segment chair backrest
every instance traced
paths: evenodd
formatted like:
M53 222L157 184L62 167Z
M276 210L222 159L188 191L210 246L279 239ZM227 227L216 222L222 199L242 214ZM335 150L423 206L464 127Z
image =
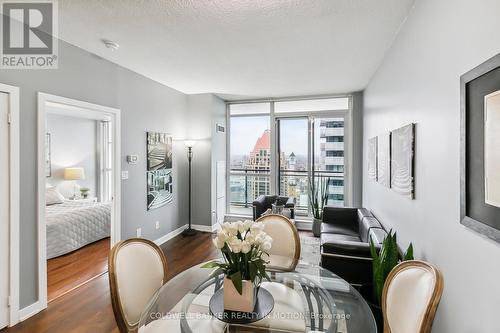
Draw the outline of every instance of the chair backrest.
M382 307L384 319L384 333L430 333L434 318L443 290L443 277L439 270L430 264L422 261L411 260L403 262L398 265L391 271L386 280L383 291L382 300Z
M269 252L269 261L268 268L273 269L287 271L293 271L297 265L300 257L301 246L298 232L294 224L285 216L273 214L269 214L258 218L255 222L264 223L264 231L273 238L272 246Z
M162 250L154 243L146 239L132 238L118 243L113 247L110 253L108 263L109 277L112 305L116 321L119 328L120 332L124 333L136 329L140 319L140 315L154 294L167 280L167 262Z

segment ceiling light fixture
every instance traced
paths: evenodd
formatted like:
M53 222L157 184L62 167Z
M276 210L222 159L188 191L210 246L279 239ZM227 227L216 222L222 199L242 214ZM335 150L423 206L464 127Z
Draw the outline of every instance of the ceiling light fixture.
M119 49L120 45L115 42L106 39L102 39L102 41L106 47L106 48L110 49L114 51Z

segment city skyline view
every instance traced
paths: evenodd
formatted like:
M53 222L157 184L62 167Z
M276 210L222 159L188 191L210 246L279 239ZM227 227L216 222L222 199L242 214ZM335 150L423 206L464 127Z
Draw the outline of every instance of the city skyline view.
M314 175L315 182L324 177L330 178L328 189L329 204L344 206L344 120L340 118L318 118L314 123L314 146L313 151L309 151L309 131L309 119L305 117L279 119L277 127L277 147L279 158L278 164L281 171L278 176L279 195L289 196L295 199L297 208L307 214L309 210L308 193L310 177L309 155L314 155L312 166L315 170ZM230 149L230 167L232 172L230 179L230 195L232 207L240 211L240 207L248 208L253 200L260 195L273 193L270 187L271 173L271 133L269 129L269 116L247 116L245 117L232 117L231 122L231 134Z

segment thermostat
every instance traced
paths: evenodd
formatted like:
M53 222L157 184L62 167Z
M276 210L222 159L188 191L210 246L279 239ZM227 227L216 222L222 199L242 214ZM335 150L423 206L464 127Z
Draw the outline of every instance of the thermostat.
M128 155L127 158L127 162L130 164L137 164L139 157L138 155Z

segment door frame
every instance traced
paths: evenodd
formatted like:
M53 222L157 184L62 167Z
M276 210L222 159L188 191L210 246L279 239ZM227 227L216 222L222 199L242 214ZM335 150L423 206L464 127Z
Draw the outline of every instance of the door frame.
M8 279L9 287L8 305L9 309L9 321L8 326L14 326L19 320L19 284L20 274L19 270L20 260L19 234L20 218L20 129L19 119L20 109L19 103L20 99L19 87L17 87L0 83L0 92L8 94L9 106L9 117L8 121L9 125L9 211L9 275Z
M114 155L113 158L113 206L111 212L111 247L121 239L121 220L120 216L121 208L121 139L120 110L118 109L59 96L38 92L38 121L37 168L38 182L37 186L38 220L38 297L37 306L30 315L33 315L47 307L47 267L46 228L45 209L46 205L45 190L46 185L45 166L45 148L46 118L47 114L52 112L47 112L47 105L54 106L65 106L56 114L74 114L79 112L81 117L82 110L88 114L88 119L94 119L96 115L110 117L113 128Z
M352 162L353 151L352 140L352 96L349 100L349 110L331 110L307 112L300 112L282 113L273 116L275 137L275 150L274 155L275 165L271 172L275 178L275 185L274 190L276 194L279 194L280 175L279 154L279 121L289 119L307 119L308 123L308 176L312 175L314 164L314 144L315 130L314 121L318 118L344 118L344 203L346 207L352 206L353 199L352 178L352 171L353 167ZM313 223L308 221L298 221L302 227L309 229L308 225ZM310 206L307 211L309 213Z

